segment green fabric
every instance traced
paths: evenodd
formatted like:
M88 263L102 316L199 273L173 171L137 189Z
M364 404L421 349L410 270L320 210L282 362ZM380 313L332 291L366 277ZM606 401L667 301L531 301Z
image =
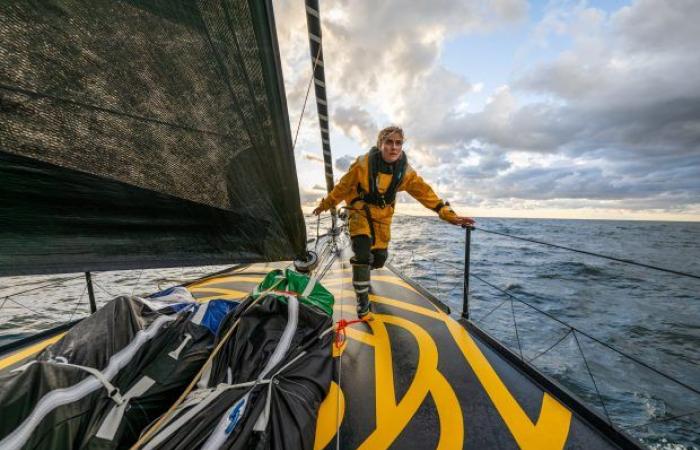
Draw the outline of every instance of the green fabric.
M254 297L264 291L272 288L277 291L288 291L302 294L310 281L310 277L290 269L283 271L278 269L268 273L264 279L254 290L252 294ZM305 297L298 296L301 302L319 309L329 316L333 315L334 297L318 280L309 295ZM284 296L280 295L280 296L283 300Z

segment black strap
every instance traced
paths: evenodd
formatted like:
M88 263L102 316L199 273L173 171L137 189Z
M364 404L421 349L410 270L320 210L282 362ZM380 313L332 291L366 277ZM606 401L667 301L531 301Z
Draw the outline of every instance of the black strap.
M439 201L438 203L432 210L439 214L441 209L445 206L450 206L450 203L448 202Z
M389 205L394 205L397 191L399 185L402 180L406 170L407 160L405 153L402 153L401 158L394 164L391 182L387 189L383 194L379 192L378 181L381 153L375 146L370 151L368 157L368 180L369 192L364 191L359 182L357 187L358 195L351 203L353 203L358 200L383 208Z

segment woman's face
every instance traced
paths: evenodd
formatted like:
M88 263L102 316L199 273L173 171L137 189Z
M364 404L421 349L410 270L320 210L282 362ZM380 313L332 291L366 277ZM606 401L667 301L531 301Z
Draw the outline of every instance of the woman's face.
M383 160L388 163L392 163L397 161L401 156L402 153L403 139L402 135L398 132L394 132L388 136L383 140L381 149L380 149Z

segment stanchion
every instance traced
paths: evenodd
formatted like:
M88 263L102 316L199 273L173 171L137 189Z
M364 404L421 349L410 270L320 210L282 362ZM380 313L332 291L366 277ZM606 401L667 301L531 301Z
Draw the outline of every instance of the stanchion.
M462 226L465 230L465 252L464 271L463 278L464 276L463 287L463 302L462 317L465 319L469 319L469 284L470 262L471 233L473 227L469 226Z
M85 276L86 280L90 306L91 313L95 313L97 309L96 304L92 281L90 272L85 272Z

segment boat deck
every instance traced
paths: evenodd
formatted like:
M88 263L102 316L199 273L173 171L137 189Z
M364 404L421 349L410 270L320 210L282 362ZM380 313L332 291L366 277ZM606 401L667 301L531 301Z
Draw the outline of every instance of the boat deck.
M371 300L374 305L374 321L354 324L346 329L347 340L338 348L334 343L335 375L330 392L319 411L315 449L435 448L506 449L616 448L614 443L554 397L480 337L442 311L440 307L389 269L373 270ZM201 303L216 298L242 298L258 284L269 270L285 266L278 264L253 264L229 273L220 274L187 286ZM354 295L351 282L351 267L346 256L334 262L321 282L336 296L334 321L356 319ZM60 333L0 359L0 369L16 365L59 338Z
M347 338L341 347L333 349L336 365L335 380L319 414L315 449L435 448L506 449L617 448L612 442L548 393L506 359L392 271L386 268L372 271L372 293L370 298L374 305L374 321L354 324L345 329ZM236 298L250 291L268 271L281 266L256 264L229 276L224 275L190 286L192 293L202 301L219 297ZM335 261L321 283L335 295L335 321L356 319L354 294L351 282L351 267L346 256Z

